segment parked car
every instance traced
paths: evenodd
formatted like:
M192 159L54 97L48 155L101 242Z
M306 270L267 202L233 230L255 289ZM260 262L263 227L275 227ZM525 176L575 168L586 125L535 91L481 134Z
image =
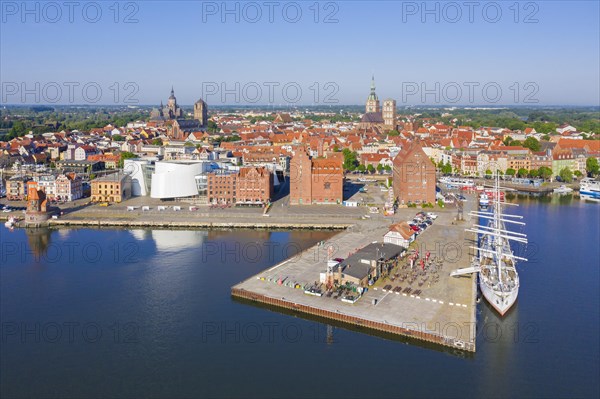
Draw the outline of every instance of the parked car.
M430 212L429 213L428 211L427 216L434 220L437 219L438 215L434 213Z

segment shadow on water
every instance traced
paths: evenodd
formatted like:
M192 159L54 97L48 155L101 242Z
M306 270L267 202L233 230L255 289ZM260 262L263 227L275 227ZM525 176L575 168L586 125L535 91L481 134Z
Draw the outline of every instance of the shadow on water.
M392 341L399 342L409 345L432 350L454 356L460 358L471 359L475 359L475 353L452 348L412 338L361 327L339 321L317 316L258 302L243 298L232 296L232 300L241 304L248 305L278 313L320 323L326 326L332 326L349 331L368 335Z

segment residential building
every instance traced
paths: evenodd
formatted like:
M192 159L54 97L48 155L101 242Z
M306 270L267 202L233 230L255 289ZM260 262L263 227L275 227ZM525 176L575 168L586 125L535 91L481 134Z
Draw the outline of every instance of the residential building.
M62 174L56 177L55 184L55 199L62 201L72 201L83 197L83 193L82 180L79 176L73 173L69 173L65 174Z
M508 159L508 168L511 168L517 171L520 169L525 169L529 171L531 167L531 162L529 156L521 155L515 155L513 156L509 156Z
M46 175L41 175L34 177L34 181L36 181L39 189L43 190L47 198L51 199L55 197L55 182L56 176L49 174L44 174Z
M14 176L6 181L6 195L8 200L22 200L26 199L27 195L27 183L32 179L25 176Z
M130 175L119 172L100 177L91 181L91 202L102 202L119 203L131 197L132 193L132 181Z

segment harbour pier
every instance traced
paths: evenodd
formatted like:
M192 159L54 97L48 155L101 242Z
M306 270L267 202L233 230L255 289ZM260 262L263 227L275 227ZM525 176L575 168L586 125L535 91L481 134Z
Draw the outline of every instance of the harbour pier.
M476 348L476 276L470 275L458 278L450 277L451 270L469 266L473 253L468 249L474 237L464 231L469 221L456 221L456 210L438 212L439 218L410 245L409 252L417 250L422 254L429 252L441 262L436 284L419 286L393 277L382 278L366 290L355 303L343 302L340 297L323 293L321 296L307 293L303 287L319 283L319 275L326 270L327 259L333 257L345 258L363 247L376 241L381 242L391 222L373 221L359 223L332 238L328 243L322 243L276 265L232 287L231 292L232 296L309 315L336 321L352 326L408 337L473 353ZM409 219L418 211L413 208L403 209L392 219L396 221ZM403 257L398 263L406 269L407 258ZM329 247L336 249L332 255Z

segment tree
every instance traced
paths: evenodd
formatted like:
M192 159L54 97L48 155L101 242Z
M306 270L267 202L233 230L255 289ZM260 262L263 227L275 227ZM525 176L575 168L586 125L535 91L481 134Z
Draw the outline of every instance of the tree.
M528 170L524 168L519 168L518 173L517 171L518 176L522 178L527 176L528 174Z
M535 178L539 176L539 170L533 169L531 170L530 170L528 174L530 178Z
M489 169L488 168L485 172L485 177L487 178L491 178L492 176L492 171Z
M207 130L214 133L219 131L219 127L218 127L217 123L212 120L209 120L207 126Z
M388 132L388 136L393 137L398 136L401 134L396 130L390 130L392 131Z
M24 122L20 120L16 120L13 124L11 129L8 134L9 138L13 138L17 137L22 136L28 133L28 130Z
M357 169L360 173L364 173L366 170L366 169L365 165L361 164L360 164Z
M357 153L350 150L351 149L345 148L342 152L344 159L343 166L345 170L349 171L353 171L358 166Z
M563 182L570 183L573 179L573 174L569 168L567 167L566 167L559 171L559 176Z
M510 146L513 140L512 137L508 136L503 140L503 144L506 146Z
M586 161L586 171L592 176L597 176L600 171L600 166L597 158L593 157L589 157Z
M548 167L542 166L538 169L538 174L541 178L545 180L549 179L552 175L552 169Z
M373 173L375 172L375 167L371 164L369 164L367 168L367 171L372 174Z
M119 168L123 168L124 164L124 160L128 159L137 158L137 155L133 153L129 152L121 152L120 157L119 164Z
M444 175L448 175L452 173L452 167L450 163L448 161L442 168L442 172Z
M389 173L390 172L392 171L392 167L389 165L385 165L384 170Z
M524 148L529 148L532 152L536 152L540 151L540 144L538 140L533 137L528 137L523 143Z
M188 141L186 143L185 141L184 147L194 147L194 144L192 142Z
M516 172L515 169L511 168L508 168L505 173L506 175L510 176L514 176Z
M156 138L152 140L151 144L157 146L162 146L163 144L162 139L158 138Z
M574 174L577 178L581 178L583 175L583 173L581 171L577 170L574 173Z
M550 136L547 134L544 135L540 138L545 141L549 141L550 140Z
M116 134L112 136L112 141L120 142L125 140L126 139L122 136L118 134Z
M377 172L379 173L382 173L384 169L383 165L382 164L378 164L376 170L377 168Z

